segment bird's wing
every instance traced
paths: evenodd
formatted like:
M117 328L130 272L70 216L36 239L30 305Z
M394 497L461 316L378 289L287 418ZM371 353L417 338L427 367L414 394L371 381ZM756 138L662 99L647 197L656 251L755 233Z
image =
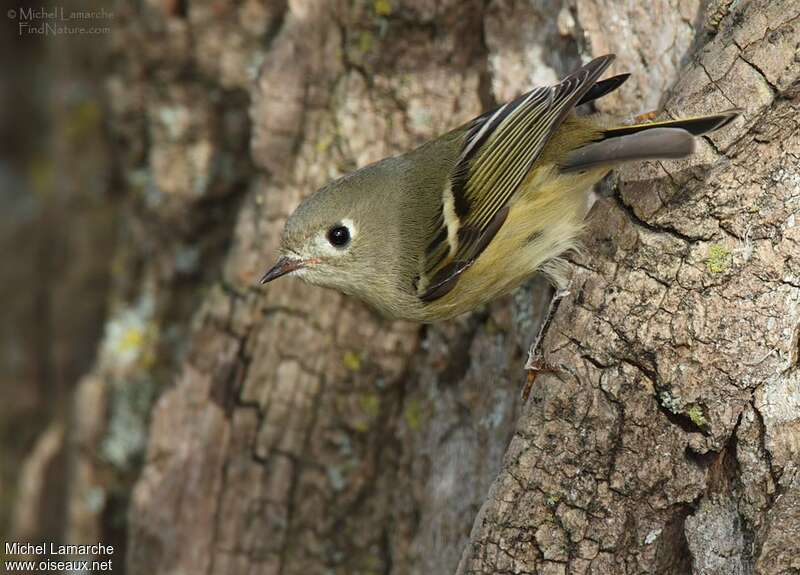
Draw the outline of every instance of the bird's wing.
M477 258L501 227L508 213L508 202L525 178L551 136L568 114L595 84L598 78L613 60L615 55L607 55L595 59L578 69L554 86L538 87L493 111L480 116L468 124L462 150L443 193L442 212L437 222L438 228L426 250L418 288L419 298L426 302L440 298L452 289L460 276Z

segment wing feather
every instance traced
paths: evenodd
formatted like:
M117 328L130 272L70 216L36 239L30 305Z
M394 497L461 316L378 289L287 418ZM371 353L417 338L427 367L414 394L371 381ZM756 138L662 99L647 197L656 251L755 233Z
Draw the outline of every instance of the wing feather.
M493 111L483 114L468 124L461 152L443 194L443 216L440 220L440 227L427 249L418 288L421 300L430 301L443 296L453 288L461 274L468 268L486 247L504 222L509 202L527 176L551 136L569 113L597 83L598 78L614 59L614 55L605 55L587 63L554 86L538 87Z

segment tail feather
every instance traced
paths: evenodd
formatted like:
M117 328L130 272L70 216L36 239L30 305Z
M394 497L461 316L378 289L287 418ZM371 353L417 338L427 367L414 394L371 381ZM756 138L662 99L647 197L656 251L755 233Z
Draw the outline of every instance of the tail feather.
M619 127L605 130L604 133L604 139L627 135L659 127L680 128L690 133L695 136L699 136L722 128L734 119L741 113L741 109L732 109L717 114L683 119L652 122Z
M655 159L682 159L694 153L695 137L720 129L739 115L740 110L730 110L717 114L694 118L648 123L603 130L600 140L581 147L569 153L559 164L562 172L583 170L604 165L611 165L629 161Z
M657 159L680 159L692 154L695 146L694 136L686 130L679 128L656 127L655 128L586 145L570 153L560 165L561 172L567 172L587 169L600 166L636 160Z

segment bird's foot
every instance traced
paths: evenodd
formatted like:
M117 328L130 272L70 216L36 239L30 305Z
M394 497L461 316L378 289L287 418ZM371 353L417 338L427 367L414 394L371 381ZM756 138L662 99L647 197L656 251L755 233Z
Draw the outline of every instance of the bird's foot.
M527 372L526 382L522 391L522 397L523 401L527 401L538 374L543 373L558 373L558 369L546 362L540 349L540 345L556 311L561 301L570 292L565 288L561 288L556 291L552 298L544 317L538 333L533 343L529 349L528 356L524 368Z
M546 362L543 358L540 357L534 360L529 359L526 363L527 377L521 393L521 398L523 403L527 402L534 384L539 374L544 373L558 374L560 369Z

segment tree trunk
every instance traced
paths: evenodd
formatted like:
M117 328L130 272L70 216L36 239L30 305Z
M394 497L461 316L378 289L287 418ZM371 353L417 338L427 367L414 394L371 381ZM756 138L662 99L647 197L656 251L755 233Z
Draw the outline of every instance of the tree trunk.
M127 513L127 573L686 573L788 573L800 569L800 246L800 4L791 0L657 0L653 2L468 0L307 0L225 3L150 1L120 13L115 72L108 83L129 222L115 278L115 306L96 367L80 386L77 410L92 396L109 411L92 431L72 431L91 456L72 479L73 502L99 485L113 496L83 535L108 529L109 509ZM426 327L384 320L352 299L289 279L261 288L256 281L274 257L284 220L300 199L338 175L414 146L539 83L554 81L585 58L617 52L612 72L634 74L618 92L597 102L600 111L629 116L659 107L675 118L738 107L744 112L731 126L702 140L693 159L624 168L609 179L588 220L584 251L573 258L572 284L546 331L542 349L555 373L539 373L524 403L525 358L548 303L549 288L537 279L513 295L457 321Z

